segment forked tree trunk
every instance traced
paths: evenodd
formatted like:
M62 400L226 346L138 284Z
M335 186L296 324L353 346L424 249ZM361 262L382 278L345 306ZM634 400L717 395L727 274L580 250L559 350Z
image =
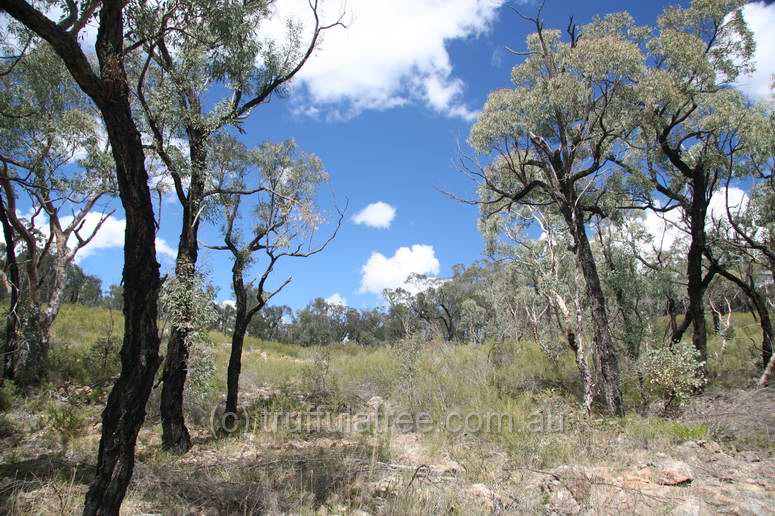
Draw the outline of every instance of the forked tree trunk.
M21 334L23 338L17 350L14 366L14 381L20 386L26 388L38 387L46 378L49 344L48 333L40 305L34 302L23 302L21 309Z
M26 2L19 0L0 0L0 8L45 39L60 57L80 87L96 104L104 121L115 164L120 196L126 218L123 281L125 327L121 356L121 372L113 387L102 415L102 432L98 454L95 478L86 496L84 515L117 515L133 472L136 438L145 418L145 408L159 364L159 337L157 331L157 308L160 278L155 246L155 224L141 137L132 117L124 59L123 1L117 0L100 1L96 50L99 64L99 76L81 50L75 37L58 26Z
M714 260L714 263L719 274L733 283L744 292L751 302L759 320L762 335L761 356L762 370L766 370L773 354L773 343L775 339L767 302L763 295L756 289L754 281L750 275L748 282L721 267ZM708 256L712 259L712 255L708 252Z
M610 333L609 323L605 299L595 261L583 221L583 214L576 206L563 211L568 225L574 237L577 264L585 279L587 296L590 306L594 332L594 338L596 357L601 373L607 408L610 415L617 416L624 416L624 405L618 363Z
M576 363L580 373L583 388L584 406L587 414L591 416L594 392L594 384L592 376L586 356L586 351L583 344L583 337L579 334L568 332L567 337L568 343L573 349Z
M574 353L575 361L579 371L582 383L584 404L587 415L591 415L594 393L594 384L587 357L586 351L583 340L583 323L581 307L577 296L575 305L576 307L575 320L563 298L558 294L554 293L554 299L555 305L563 317L564 324L564 331L568 345Z
M50 334L52 325L60 310L66 286L66 273L69 260L68 251L62 235L57 235L57 255L55 259L54 279L49 300L47 306L43 310L43 304L36 294L24 307L22 332L24 336L24 346L19 350L15 376L18 385L26 387L38 386L48 378L48 359L50 348Z

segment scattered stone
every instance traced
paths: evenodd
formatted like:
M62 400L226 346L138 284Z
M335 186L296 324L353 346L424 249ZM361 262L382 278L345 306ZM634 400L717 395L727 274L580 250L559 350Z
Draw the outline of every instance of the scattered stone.
M479 501L486 512L494 513L503 510L503 502L500 496L483 484L474 484L468 488L468 494Z
M581 511L581 507L570 491L564 487L559 487L551 491L551 492L547 506L547 510L552 514L569 515L578 515Z
M396 493L401 484L401 479L393 476L389 476L369 485L369 490L373 496L385 497Z
M693 471L689 465L680 461L672 461L668 460L661 464L652 471L652 482L660 485L671 486L678 486L690 484L694 478Z

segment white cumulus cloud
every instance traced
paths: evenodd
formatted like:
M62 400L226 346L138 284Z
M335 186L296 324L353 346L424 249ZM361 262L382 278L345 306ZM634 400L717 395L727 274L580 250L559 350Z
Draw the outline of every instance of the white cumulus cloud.
M123 249L126 220L111 215L107 218L91 241L76 254L76 262L80 263L84 259L105 249L116 248ZM156 237L156 251L159 258L175 259L177 252L163 238ZM80 231L81 236L85 238L92 233L102 216L101 214L94 212L88 214ZM67 226L72 220L71 215L61 218L62 225ZM73 236L67 244L71 246L75 244L77 239Z
M97 254L102 250L108 249L123 248L126 224L126 219L121 219L109 214L87 245L78 251L75 260L78 264L87 257ZM90 212L86 216L79 230L82 239L86 239L94 233L99 222L105 215L98 212ZM176 259L177 251L167 243L164 239L157 237L155 243L158 258ZM36 222L36 227L46 238L49 234L48 219L38 220ZM68 227L74 219L72 215L60 217L60 222L63 228ZM72 248L78 243L75 234L68 241L68 247ZM28 213L23 214L22 218L28 221L32 214L31 209Z
M347 301L340 293L335 293L330 296L324 299L325 302L330 305L343 306L347 306Z
M738 88L753 99L759 100L766 99L769 95L772 76L775 72L775 19L775 4L762 2L750 2L743 7L744 17L755 38L756 48L754 59L756 66L755 72L749 76L741 78L738 83Z
M380 201L368 205L353 216L353 221L357 224L365 225L376 228L389 228L392 221L396 214L396 209L392 206L386 203Z
M677 242L689 237L689 228L681 209L678 208L665 213L658 213L651 210L647 211L643 220L643 225L653 239L653 248L669 250ZM728 198L730 210L733 214L746 207L749 199L748 194L738 187L730 187L727 195L724 190L715 190L708 207L708 216L706 222L706 229L711 229L714 221L728 220L726 208Z
M300 112L315 116L322 112L340 117L349 117L370 109L381 110L413 103L420 103L445 116L472 120L477 114L468 108L463 97L465 85L454 73L446 46L449 42L477 36L488 31L503 0L349 0L342 2L330 0L324 3L323 23L335 21L344 9L347 28L337 27L326 32L320 47L299 74L297 83L304 86L307 94ZM307 0L294 0L280 6L280 16L272 32L281 38L284 19L293 18L309 24L309 9Z
M430 245L416 244L410 247L402 247L396 250L395 254L389 258L378 252L373 252L367 262L363 265L361 270L362 274L360 292L381 294L384 289L392 288L405 287L408 278L412 274L437 275L440 270L440 263L435 254L434 248Z

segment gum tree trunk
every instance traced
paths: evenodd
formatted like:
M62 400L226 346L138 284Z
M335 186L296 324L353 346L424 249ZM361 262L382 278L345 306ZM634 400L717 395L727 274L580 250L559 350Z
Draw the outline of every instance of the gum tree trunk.
M141 137L132 116L124 58L123 2L119 0L104 0L100 3L96 50L99 64L99 76L79 46L76 37L67 32L23 0L0 0L0 8L48 42L63 61L80 87L96 104L104 121L116 166L116 173L120 196L126 218L123 281L125 329L121 354L121 372L113 387L102 415L102 430L95 478L86 496L84 515L117 515L133 472L136 438L145 418L145 408L159 364L159 338L157 330L157 307L160 284L159 265L156 259L154 217Z
M562 210L574 238L577 264L585 280L587 297L590 305L594 331L594 340L596 356L600 368L608 413L613 416L624 416L624 405L618 363L610 333L609 323L605 299L595 261L583 221L583 214L576 206Z
M224 430L228 432L234 432L238 405L239 379L241 372L241 360L244 343L244 339L247 332L247 326L244 321L239 319L235 324L234 331L232 337L231 349L227 373L227 383L226 414Z
M742 278L717 265L717 263L708 252L709 257L717 268L719 274L733 283L741 289L749 298L758 316L762 334L761 357L763 371L766 370L773 355L773 345L774 335L773 328L766 300L756 289L753 279L749 276L747 283Z
M157 322L157 305L160 286L159 264L156 259L154 218L141 140L131 115L128 96L122 95L101 110L106 123L114 157L118 165L118 176L122 202L127 219L125 235L123 283L125 328L121 356L121 372L111 392L102 417L102 434L98 455L97 475L87 494L84 515L117 514L133 472L136 438L146 416L145 408L160 361ZM114 2L110 8L103 2L102 19L107 18L106 11L121 9L121 2ZM120 21L114 29L121 35Z
M162 424L162 444L165 449L178 453L185 453L191 448L190 434L186 428L183 407L183 400L189 351L187 342L189 333L183 328L173 327L169 339L165 361L160 409ZM199 218L205 184L204 179L206 163L205 133L189 127L188 132L192 167L189 190L187 198L182 192L177 192L183 209L183 217L176 261L176 272L178 276L195 273L198 256L198 240ZM192 318L198 314L190 314Z
M2 385L5 379L13 380L13 359L16 353L17 349L19 322L18 310L19 306L19 291L20 275L15 250L15 242L13 229L8 219L4 203L0 196L0 221L2 225L6 248L6 266L10 297L8 311L6 318L5 339L5 346L2 350L2 362L0 362L0 385Z
M245 337L250 319L248 308L247 290L244 283L243 273L244 265L243 261L237 255L232 270L232 284L236 299L235 308L235 320L232 338L230 357L227 372L227 390L225 426L224 430L230 430L234 429L236 415L237 415L239 385L239 379L241 371L241 360ZM255 313L256 309L250 312Z
M191 443L190 435L185 425L183 409L183 398L185 382L187 374L188 347L187 342L188 335L185 329L178 327L173 327L169 338L165 360L160 408L162 427L162 444L165 449L178 453L184 453L190 449ZM198 256L198 247L195 225L190 224L191 218L191 206L184 203L183 210L183 217L184 221L179 243L176 264L176 274L180 276L194 273L194 269Z
M700 359L703 363L703 372L707 372L707 333L704 302L707 285L704 280L702 266L706 243L705 223L707 208L707 202L705 198L706 186L705 172L699 171L694 174L692 181L692 196L690 210L690 234L691 238L687 258L687 292L689 304L688 311L693 328L692 339L693 345L700 355Z

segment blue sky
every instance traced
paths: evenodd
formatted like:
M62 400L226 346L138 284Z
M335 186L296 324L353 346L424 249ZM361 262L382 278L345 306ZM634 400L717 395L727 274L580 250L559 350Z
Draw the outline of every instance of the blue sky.
M308 259L286 261L275 270L275 285L291 275L294 280L274 302L300 308L316 297L341 296L351 306L362 308L378 305L382 300L373 290L388 284L400 285L409 270L448 276L454 264L472 262L482 257L483 243L476 227L478 209L449 199L443 190L472 197L474 185L454 167L459 144L464 145L473 118L491 90L509 86L510 69L520 59L506 52L505 47L521 49L530 26L494 0L364 0L347 2L357 15L350 18L349 36L330 35L287 97L254 110L241 137L248 144L294 138L302 150L319 155L330 175L330 185L323 188L319 203L333 219L332 194L341 207L349 200L348 214L338 236L325 252ZM570 14L583 24L593 16L626 9L641 23L652 24L666 2L631 2L592 0L578 2L547 0L544 13L547 27L565 27ZM104 285L120 282L122 254L114 239L106 236L107 244L91 251L79 264L88 272L102 277ZM200 264L219 288L219 301L230 299L230 255L203 250ZM395 215L387 229L354 223L352 215L376 201L393 206ZM173 250L178 238L180 207L171 198L163 203L160 237ZM773 41L775 6L766 7L756 3L757 39ZM218 226L202 228L201 239L205 244L218 242ZM164 271L172 269L173 254L158 253ZM526 13L535 13L536 6L529 3L519 6ZM409 57L403 48L416 49L417 58ZM773 70L771 61L763 67Z

